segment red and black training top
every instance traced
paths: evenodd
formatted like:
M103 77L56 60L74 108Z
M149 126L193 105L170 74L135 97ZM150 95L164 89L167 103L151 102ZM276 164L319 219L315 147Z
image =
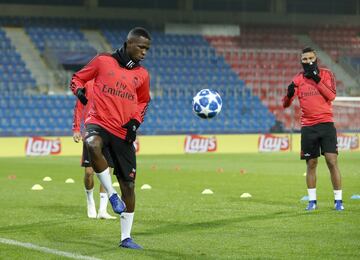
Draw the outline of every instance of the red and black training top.
M321 78L321 80L317 85L314 80L306 78L302 72L297 74L293 79L294 84L296 85L295 90L295 94L290 100L286 95L283 99L283 107L285 108L290 106L296 96L298 97L301 111L301 126L311 126L316 124L330 122L334 122L333 117L332 102L336 96L336 82L333 74L330 70L321 68L319 75Z
M90 124L96 124L104 128L111 133L125 140L126 129L121 127L131 119L135 119L142 123L150 100L150 77L148 72L142 65L129 70L120 66L117 60L109 54L99 54L94 58L82 69L73 75L71 83L71 91L75 94L79 88L87 88L85 83L94 79L92 100L85 121L85 125Z

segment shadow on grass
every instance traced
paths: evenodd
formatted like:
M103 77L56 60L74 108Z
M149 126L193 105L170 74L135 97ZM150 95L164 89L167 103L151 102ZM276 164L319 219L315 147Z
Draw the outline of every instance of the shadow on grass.
M65 220L64 221L60 221L57 219L55 220L49 220L45 221L33 222L25 224L13 225L0 227L0 232L15 231L32 231L35 229L40 229L45 227L54 226L60 226L65 224L69 222Z
M35 207L47 213L48 214L50 213L55 214L53 213L57 214L61 213L61 214L74 216L83 215L85 211L85 205L84 208L82 208L77 205L73 205L55 204L51 204L49 205L43 205Z
M253 222L267 220L285 218L290 218L297 217L301 215L306 215L306 213L294 212L295 211L288 212L284 211L280 211L269 214L249 216L230 218L203 222L199 222L187 224L181 223L170 223L142 232L134 232L134 234L147 236L148 235L154 235L172 233L177 233L199 231L213 229L221 228L227 226L231 226L237 223Z
M267 206L283 206L289 208L292 202L281 200L273 200L255 199L253 198L249 200L239 200L239 198L235 197L230 198L230 200L232 203L236 203L240 205L249 204L259 204ZM304 208L305 210L305 205Z
M145 249L141 251L144 256L152 257L155 259L216 259L216 258L209 256L204 253L192 254L186 254L178 252L165 250L151 249Z
M31 222L24 224L21 223L17 225L12 225L4 226L0 227L0 232L15 231L25 231L40 230L46 228L52 227L65 226L71 221L82 222L81 216L84 216L84 213L76 206L57 204L50 205L45 205L33 207L39 209L45 213L43 214L38 212L36 217L38 221ZM89 220L84 218L84 222Z

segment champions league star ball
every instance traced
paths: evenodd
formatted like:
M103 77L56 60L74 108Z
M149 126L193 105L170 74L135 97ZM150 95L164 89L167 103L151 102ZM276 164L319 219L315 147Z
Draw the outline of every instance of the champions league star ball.
M214 117L221 111L222 105L222 100L220 96L216 91L208 89L201 89L193 98L193 103L192 101L193 109L194 113L201 118L205 119L209 119Z

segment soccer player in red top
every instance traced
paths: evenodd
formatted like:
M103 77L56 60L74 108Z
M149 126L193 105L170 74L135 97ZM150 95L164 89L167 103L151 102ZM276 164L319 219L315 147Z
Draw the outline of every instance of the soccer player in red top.
M94 171L90 163L89 155L84 142L83 143L83 150L82 155L81 166L85 168L84 182L85 190L87 201L87 214L89 218L111 219L115 219L117 218L108 214L107 209L108 199L107 194L102 184L100 186L100 201L98 213L96 211L95 203L93 194L94 186ZM74 109L73 123L72 127L73 135L73 140L77 143L82 141L81 126L85 119L87 115L89 106L92 99L93 85L93 81L86 82L87 88L86 97L89 101L85 107L77 98L77 100ZM104 155L110 167L112 168L114 167L108 150L104 150Z
M136 132L143 121L150 99L150 77L148 71L139 64L144 59L151 45L151 37L147 30L137 26L128 33L126 41L121 49L116 50L114 54L100 54L95 57L82 69L73 75L71 83L71 90L83 104L87 103L85 83L90 80L94 80L93 99L85 123L86 127L85 142L88 149L92 166L107 193L114 212L121 214L121 239L120 246L135 249L141 249L141 247L133 241L130 235L133 221L135 205L135 196L134 185L136 174L136 155L133 143L136 138ZM114 163L114 174L118 179L122 195L120 199L111 182L108 164L101 151L104 147L108 148Z
M287 89L287 94L283 99L283 108L289 107L297 95L300 105L301 113L301 159L306 160L307 168L306 180L308 189L309 203L306 210L314 210L317 208L316 189L316 170L320 153L324 156L329 170L334 191L335 203L334 208L340 211L344 209L342 202L341 176L337 160L338 153L337 146L337 136L333 118L332 103L336 96L336 87L334 75L330 70L322 68L318 68L316 53L311 47L303 49L301 56L301 61L304 71L297 74Z

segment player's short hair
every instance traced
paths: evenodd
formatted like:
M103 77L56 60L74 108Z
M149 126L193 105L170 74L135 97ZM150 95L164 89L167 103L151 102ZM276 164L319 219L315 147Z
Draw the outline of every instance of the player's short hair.
M315 54L315 50L311 47L307 47L302 50L302 54L310 52L314 52Z
M136 37L141 37L141 36L149 40L151 40L151 36L150 34L145 28L141 27L136 27L132 29L128 32L127 39L129 39L135 36Z

